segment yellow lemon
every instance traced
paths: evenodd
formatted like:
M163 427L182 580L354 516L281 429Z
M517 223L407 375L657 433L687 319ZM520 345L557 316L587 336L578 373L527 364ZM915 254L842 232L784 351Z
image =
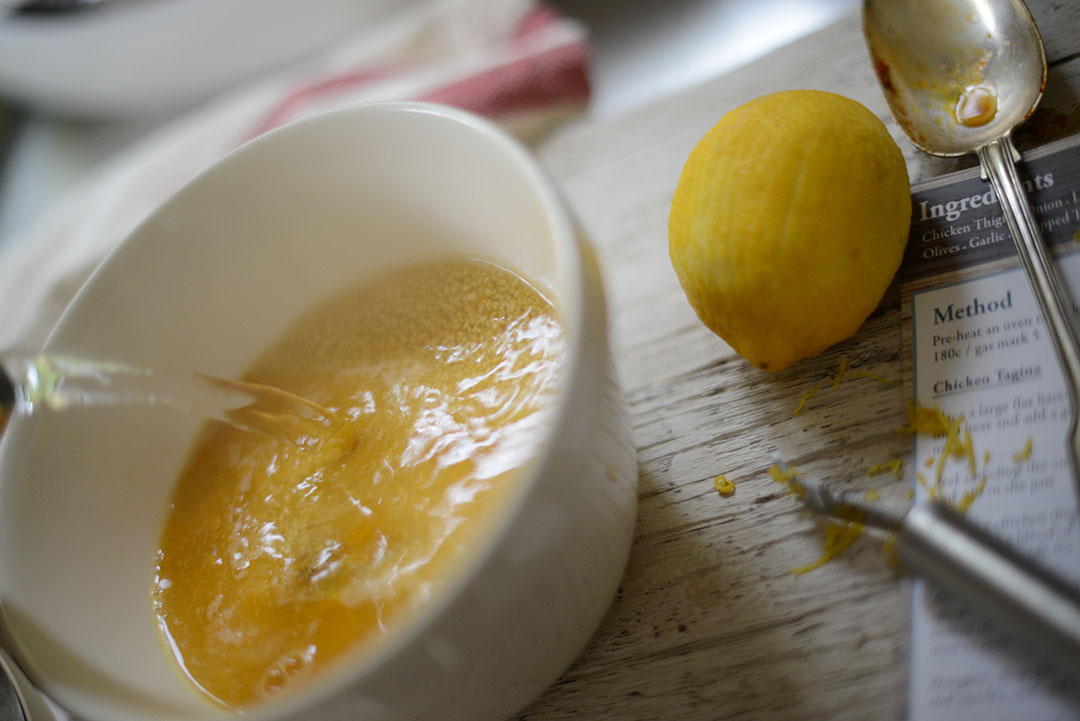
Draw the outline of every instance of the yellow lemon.
M838 95L817 91L787 91L758 98L726 114L693 149L685 165L673 198L669 219L669 248L672 264L689 301L701 320L754 366L777 372L799 359L817 355L831 345L853 334L876 306L900 264L909 229L911 206L909 182L902 154L881 121L860 103Z

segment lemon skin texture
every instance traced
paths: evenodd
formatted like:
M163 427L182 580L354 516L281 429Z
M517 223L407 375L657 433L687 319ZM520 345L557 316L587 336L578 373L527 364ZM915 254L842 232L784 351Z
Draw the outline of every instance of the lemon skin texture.
M728 113L699 142L687 160L674 195L669 218L669 254L681 286L701 321L753 365L769 371L781 371L799 359L811 357L855 333L879 302L901 262L911 215L910 187L903 155L881 121L860 103L832 93L800 90L762 96Z

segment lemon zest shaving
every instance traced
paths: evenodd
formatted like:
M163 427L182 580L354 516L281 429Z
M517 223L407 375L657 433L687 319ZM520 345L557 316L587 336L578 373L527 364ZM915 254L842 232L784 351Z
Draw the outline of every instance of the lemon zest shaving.
M916 401L911 403L907 410L908 424L899 430L905 433L927 433L935 437L944 437L945 441L940 456L928 458L923 464L928 468L935 465L934 482L931 486L921 472L916 473L917 483L927 489L930 500L938 499L952 505L962 512L966 511L986 486L987 479L985 475L972 490L964 493L958 501L952 503L945 495L942 479L945 463L949 457L966 460L968 469L972 478L976 477L976 459L972 436L969 429L963 426L964 416L948 416L936 405L929 408L922 406ZM983 466L989 463L990 453L987 449L983 455ZM909 501L913 496L913 489L908 495ZM1013 459L1018 459L1021 454L1016 454ZM1030 447L1025 449L1030 456Z
M906 496L907 501L908 500L912 500L914 496L914 489L912 489L914 488L908 489Z
M824 552L817 560L807 565L790 569L791 574L800 575L820 567L834 558L849 546L862 532L864 525L860 522L849 522L843 523L829 522L825 530Z
M965 513L972 504L980 495L983 491L987 482L987 477L984 475L977 485L970 491L964 493L960 500L953 504L961 513Z
M718 491L720 495L727 497L732 495L735 491L735 484L722 475L717 475L714 480L714 488Z
M798 405L793 411L792 415L797 416L802 413L807 403L813 396L817 394L820 389L820 384L815 383L811 389L803 396Z
M903 458L899 458L872 466L867 471L867 476L874 476L886 472L890 473L898 478L902 476L902 472Z
M926 407L913 400L908 406L906 412L909 424L900 428L898 432L911 434L925 433L935 437L945 436L948 440L958 439L959 430L965 419L961 416L952 417L946 414L937 405ZM948 442L946 448L951 447Z
M876 489L872 489L866 493L864 497L866 501L875 501L880 499L880 494Z
M797 498L801 498L805 491L803 487L793 482L793 478L800 474L798 470L795 466L789 466L786 471L782 470L774 463L768 470L768 472L775 482L785 485L790 493Z
M848 360L846 356L841 358L839 366L833 380L832 389L836 390L841 383L848 368Z
M1020 463L1029 460L1032 454L1033 446L1033 439L1029 436L1026 441L1025 445L1022 450L1012 455L1014 463Z
M934 486L931 486L927 480L924 474L920 472L916 472L916 479L919 485L920 485L928 490L930 499L932 500L936 498L940 489L940 482L936 482ZM913 490L909 492L909 501L913 496Z
M942 483L942 479L945 463L949 455L947 452L942 452L938 459L935 469L935 479L934 477L935 487L940 487Z
M911 434L926 433L934 437L944 437L945 441L941 454L937 457L935 472L935 486L937 490L931 489L931 499L940 492L945 463L949 457L960 459L967 458L973 464L973 451L968 444L968 436L962 441L960 435L961 428L965 420L963 416L954 417L944 413L937 405L928 408L914 401L907 408L908 425L899 428L898 432Z
M891 387L899 387L902 383L899 381L895 381L887 379L883 377L864 370L855 370L850 374L854 377L864 377L873 380Z
M967 457L970 475L974 478L976 475L976 461L973 446L972 437L969 429L965 428L964 431L964 441L963 445L965 454Z

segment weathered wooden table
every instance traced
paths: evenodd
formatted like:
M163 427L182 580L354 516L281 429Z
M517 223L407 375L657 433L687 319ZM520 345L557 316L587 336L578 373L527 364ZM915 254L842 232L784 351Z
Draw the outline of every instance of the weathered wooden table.
M827 380L845 356L852 366L899 381L902 365L899 300L892 295L854 338L774 376L752 368L699 323L684 298L668 260L666 224L669 204L683 164L694 143L726 112L760 94L791 88L827 89L857 99L884 119L906 155L912 182L976 163L972 157L948 162L919 154L891 120L869 64L857 14L732 74L614 120L565 127L539 150L584 225L601 257L606 281L616 364L631 407L639 464L639 519L628 567L616 601L589 646L560 680L517 718L530 720L899 719L904 713L908 628L906 580L888 565L879 542L861 537L843 556L806 575L792 575L789 569L815 560L821 553L822 527L765 474L774 448L815 475L861 489L878 488L885 502L906 503L907 485L894 479L866 478L866 468L903 454L906 441L895 431L905 420L903 391L859 376L815 395L798 417L792 411L816 380ZM1028 0L1043 35L1051 70L1044 104L1017 137L1020 150L1080 131L1080 4L1072 0ZM734 496L723 498L712 488L715 475L724 474L738 486Z

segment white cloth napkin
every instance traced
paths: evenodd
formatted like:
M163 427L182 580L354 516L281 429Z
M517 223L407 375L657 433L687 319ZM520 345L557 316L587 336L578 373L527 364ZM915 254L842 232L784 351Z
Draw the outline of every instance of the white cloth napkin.
M227 95L183 117L108 162L0 254L0 348L36 349L42 344L71 298L101 260L165 199L214 161L261 133L301 117L365 101L415 99L454 105L490 117L527 142L561 119L584 108L589 96L587 66L589 54L584 28L532 0L427 0L411 4L378 26L366 28L301 67L282 72Z

